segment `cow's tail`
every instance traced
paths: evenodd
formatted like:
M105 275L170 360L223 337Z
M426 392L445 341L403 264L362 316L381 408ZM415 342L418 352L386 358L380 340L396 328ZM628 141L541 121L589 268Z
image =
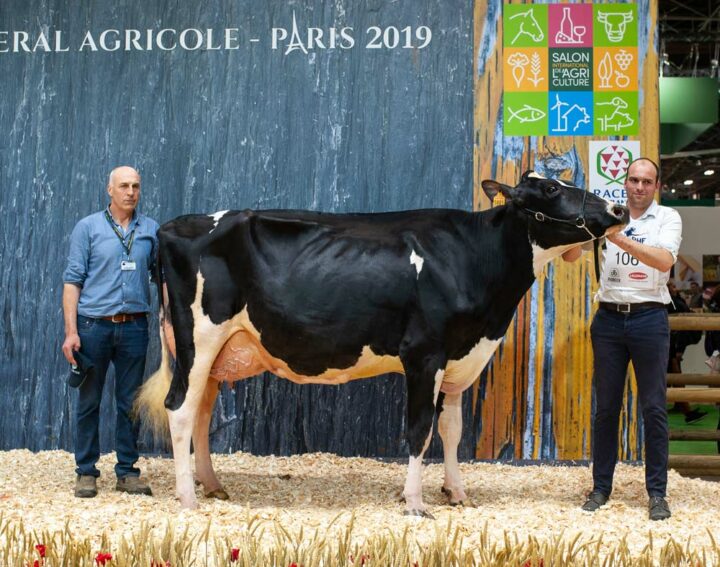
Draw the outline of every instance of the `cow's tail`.
M159 368L142 386L138 392L134 405L133 412L135 416L141 418L144 424L153 434L156 439L169 440L170 436L167 411L164 403L171 386L172 374L170 355L165 334L165 321L168 317L168 324L172 324L169 320L169 306L165 303L164 284L160 262L160 255L158 253L156 263L156 278L159 298L159 325L161 344L161 363Z

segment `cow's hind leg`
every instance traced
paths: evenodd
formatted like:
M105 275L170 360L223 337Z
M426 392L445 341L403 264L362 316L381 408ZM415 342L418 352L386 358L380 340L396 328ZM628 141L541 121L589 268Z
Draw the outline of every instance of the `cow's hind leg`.
M209 429L213 410L219 389L219 383L213 379L208 379L202 400L199 405L197 417L192 436L194 451L196 480L204 486L204 493L206 497L228 501L229 497L215 474L212 464L209 441Z
M427 511L422 499L422 483L423 457L431 441L433 420L435 412L435 405L444 374L444 362L441 358L426 354L425 356L409 357L403 357L403 362L407 383L407 393L408 439L410 454L407 476L403 493L406 503L405 514L433 518Z
M198 411L203 401L211 367L216 356L227 338L219 327L212 325L195 325L196 336L203 336L202 348L182 350L178 342L178 362L176 366L171 387L165 402L168 412L168 418L172 442L176 476L176 494L184 508L197 508L190 452L190 442L198 417ZM188 373L184 368L191 368Z
M467 501L457 459L457 450L462 436L462 393L449 395L440 393L440 400L438 404L439 413L438 422L438 429L443 443L445 476L442 492L447 495L451 505L462 505Z

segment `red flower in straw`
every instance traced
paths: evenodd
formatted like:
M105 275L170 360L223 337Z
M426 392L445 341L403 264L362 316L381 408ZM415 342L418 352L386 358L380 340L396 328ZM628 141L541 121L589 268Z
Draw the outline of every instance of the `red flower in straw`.
M107 562L112 560L112 554L108 553L99 552L96 556L95 559L95 563L98 565L105 565Z
M41 558L44 558L46 555L46 546L43 544L39 544L35 545L35 548Z
M237 548L232 548L231 551L231 562L236 562L238 559L240 550Z

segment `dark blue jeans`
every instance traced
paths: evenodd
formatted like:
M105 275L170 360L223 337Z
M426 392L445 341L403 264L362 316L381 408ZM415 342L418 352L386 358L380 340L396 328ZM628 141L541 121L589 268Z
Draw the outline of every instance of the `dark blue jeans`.
M116 423L116 441L115 446L117 457L115 471L118 478L140 474L140 470L134 466L139 456L137 447L138 425L131 419L130 414L135 395L143 380L148 342L148 325L146 317L122 323L113 323L109 321L78 316L78 331L81 342L81 349L95 364L95 375L93 380L87 380L80 386L76 412L76 435L75 454L77 474L99 477L100 473L96 466L100 455L99 438L99 418L101 401L108 367L111 361L115 369L115 395L117 412Z
M650 496L665 496L667 483L668 445L668 427L666 405L666 374L669 344L669 327L666 310L662 308L649 309L630 314L614 313L601 308L597 312L591 326L591 331L594 359L594 385L596 408L593 425L593 473L594 489L608 496L612 490L613 476L618 454L618 428L628 365L631 360L635 373L644 428L646 490Z

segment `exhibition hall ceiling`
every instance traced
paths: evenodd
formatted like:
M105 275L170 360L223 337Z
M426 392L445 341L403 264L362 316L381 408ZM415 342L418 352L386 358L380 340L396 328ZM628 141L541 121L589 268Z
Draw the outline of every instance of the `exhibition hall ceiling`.
M720 75L718 69L720 57L720 3L715 0L659 0L659 52L661 77L709 77L717 79L720 89ZM670 156L663 156L661 161L663 184L665 189L664 196L670 198L694 198L711 199L720 197L720 124L715 124L681 150ZM689 179L693 184L686 184Z

